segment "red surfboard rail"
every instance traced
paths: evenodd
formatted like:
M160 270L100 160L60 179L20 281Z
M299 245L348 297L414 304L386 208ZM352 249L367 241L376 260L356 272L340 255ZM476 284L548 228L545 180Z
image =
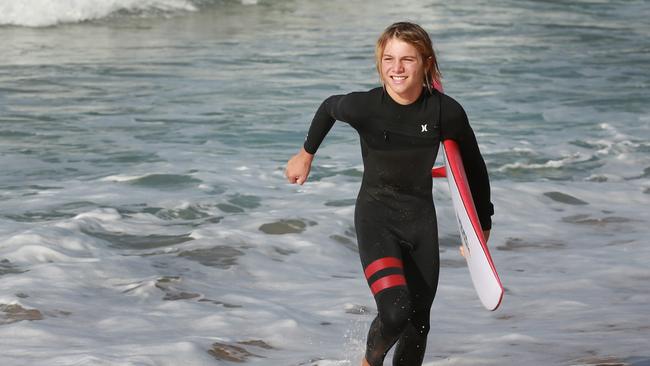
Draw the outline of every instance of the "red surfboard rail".
M455 164L450 164L450 167L455 177L466 183L458 185L464 206L472 222L472 226L479 236L480 241L494 273L498 279L499 278L495 267L489 252L486 241L483 234L483 230L478 219L478 216L469 187L465 170L462 161L458 145L455 140L444 140L443 144L445 148L445 153L449 162L451 159L455 160Z
M481 227L468 183L466 174L457 142L453 140L443 140L445 158L452 176L447 176L448 179L454 179L464 207L471 222L472 227L478 238L486 259L501 291L500 297L496 305L492 310L497 309L503 298L503 287L490 253ZM432 177L442 177L446 176L445 172L444 167L437 167L432 169Z

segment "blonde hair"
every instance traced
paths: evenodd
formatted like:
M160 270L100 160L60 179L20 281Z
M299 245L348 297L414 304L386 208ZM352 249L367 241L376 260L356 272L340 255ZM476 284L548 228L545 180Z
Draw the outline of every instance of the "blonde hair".
M429 35L423 28L416 24L408 22L397 22L386 28L377 41L375 49L376 67L383 85L381 66L381 61L385 47L388 41L394 38L406 42L414 47L422 58L424 65L425 84L430 91L433 86L434 82L441 83L441 74L439 70L436 56Z

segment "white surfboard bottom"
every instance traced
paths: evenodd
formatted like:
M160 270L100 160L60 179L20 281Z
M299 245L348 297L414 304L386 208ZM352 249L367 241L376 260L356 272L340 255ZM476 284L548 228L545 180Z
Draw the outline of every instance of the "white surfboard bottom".
M445 152L446 165L446 171L452 200L455 212L466 259L474 287L483 306L489 310L495 310L500 304L503 294L503 288L490 260L484 249L480 239L472 224L468 213L465 207L458 187L447 157Z

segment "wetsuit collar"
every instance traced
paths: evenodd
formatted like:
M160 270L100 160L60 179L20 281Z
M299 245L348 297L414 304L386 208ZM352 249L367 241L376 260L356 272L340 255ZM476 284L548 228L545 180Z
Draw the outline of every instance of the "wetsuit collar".
M409 104L401 104L397 102L393 99L385 88L383 88L383 95L390 104L393 104L402 107L406 107L418 104L420 102L425 98L427 94L431 94L429 91L426 87L422 87L421 93L415 101Z

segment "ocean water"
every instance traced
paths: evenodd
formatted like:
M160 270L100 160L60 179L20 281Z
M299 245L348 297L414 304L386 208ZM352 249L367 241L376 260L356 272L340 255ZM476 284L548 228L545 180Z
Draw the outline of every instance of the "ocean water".
M374 41L386 25L399 20L417 21L430 32L439 56L445 90L465 107L487 162L496 212L489 246L507 292L501 307L493 313L482 309L457 248L459 241L445 180L435 181L434 194L439 220L442 265L439 291L432 311L425 365L650 365L650 266L650 96L650 3L646 1L424 1L386 2L260 0L255 1L181 0L0 0L0 365L357 365L363 352L365 336L376 309L360 269L353 226L354 203L363 170L357 137L350 127L337 123L317 155L309 182L297 187L284 182L284 163L299 148L318 104L329 95L375 87L378 82L373 63Z

